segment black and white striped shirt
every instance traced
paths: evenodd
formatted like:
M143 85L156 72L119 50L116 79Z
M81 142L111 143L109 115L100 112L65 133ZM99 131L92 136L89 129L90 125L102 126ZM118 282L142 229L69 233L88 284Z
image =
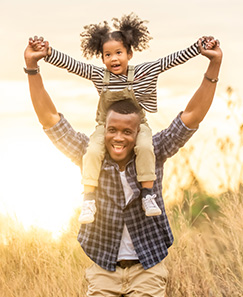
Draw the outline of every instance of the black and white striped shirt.
M142 108L151 113L157 112L157 92L156 87L159 74L173 67L184 63L199 54L199 50L197 42L191 46L184 50L178 51L163 58L150 62L146 62L135 66L133 88L135 96ZM58 67L65 69L70 72L92 81L97 89L99 96L102 90L103 84L104 72L105 68L96 66L75 60L69 56L53 49L51 55L45 58L45 61L50 63ZM127 80L127 76L122 74L118 75L111 73L110 78L110 83L107 88L111 91L119 91L128 86Z

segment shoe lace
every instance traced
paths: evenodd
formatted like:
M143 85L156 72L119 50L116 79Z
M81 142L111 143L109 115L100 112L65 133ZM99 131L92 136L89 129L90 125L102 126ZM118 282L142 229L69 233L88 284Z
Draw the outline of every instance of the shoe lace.
M94 211L94 203L90 202L86 203L85 204L85 205L82 210L82 214L86 214L93 213Z
M157 194L152 194L154 195L148 195L144 198L143 202L144 200L144 204L146 208L157 208L157 205L155 201L156 195Z

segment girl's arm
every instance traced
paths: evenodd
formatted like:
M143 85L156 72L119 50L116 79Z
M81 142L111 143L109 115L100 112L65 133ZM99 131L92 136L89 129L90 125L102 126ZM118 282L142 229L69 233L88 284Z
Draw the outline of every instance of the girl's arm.
M63 69L66 69L68 72L73 73L86 79L87 79L91 80L93 71L93 65L85 63L78 61L71 57L52 48L51 47L50 55L46 55L44 59L47 62L53 65Z
M186 62L192 58L200 54L199 48L198 46L198 42L195 43L186 49L173 53L163 58L161 58L161 72L163 72L175 66L182 64Z
M69 72L73 73L87 79L91 80L93 69L93 65L80 62L74 59L69 56L58 51L49 46L49 42L48 41L44 41L44 37L40 37L34 36L34 38L30 38L29 40L29 44L33 50L34 51L38 52L40 59L43 58L47 62L55 66L65 69Z
M178 51L163 58L161 58L161 72L163 72L175 66L182 64L186 62L190 59L200 54L199 44L199 40L192 45L184 50ZM204 36L203 39L209 47L212 40L214 40L215 39L211 36Z

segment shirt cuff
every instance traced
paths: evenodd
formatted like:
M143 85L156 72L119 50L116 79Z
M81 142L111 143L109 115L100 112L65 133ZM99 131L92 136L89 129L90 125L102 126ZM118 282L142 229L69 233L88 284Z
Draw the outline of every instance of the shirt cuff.
M47 129L43 128L44 131L49 138L54 142L56 142L61 138L70 130L71 126L64 117L63 114L59 113L60 117L60 119L58 123L57 123L52 127Z
M177 118L178 116L178 119L184 128L189 131L193 131L193 132L197 131L199 127L197 128L190 128L186 126L184 122L183 122L181 118L181 114L184 112L182 111L178 114Z
M44 58L44 61L50 63L51 60L52 62L53 56L54 58L56 54L56 50L53 48L52 47L51 53L52 54L48 56L47 54Z

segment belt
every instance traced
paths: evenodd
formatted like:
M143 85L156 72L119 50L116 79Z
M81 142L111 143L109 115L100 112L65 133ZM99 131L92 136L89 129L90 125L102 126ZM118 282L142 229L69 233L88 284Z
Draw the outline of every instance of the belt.
M129 268L132 266L137 264L141 262L138 260L122 260L117 262L117 266L121 267L122 269Z

